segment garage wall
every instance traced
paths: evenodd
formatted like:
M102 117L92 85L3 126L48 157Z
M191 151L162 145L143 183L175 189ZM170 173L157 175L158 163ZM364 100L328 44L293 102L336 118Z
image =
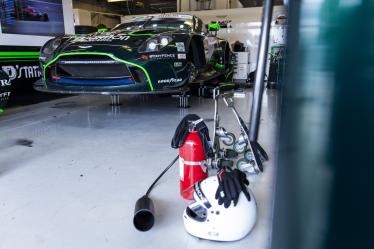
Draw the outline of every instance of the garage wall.
M250 54L250 71L254 71L256 68L257 57L259 37L260 36L261 22L263 7L255 7L253 8L247 8L225 9L219 10L197 11L186 12L197 16L202 19L204 23L208 23L212 21L217 21L230 20L230 27L226 29L222 29L218 32L218 36L227 40L231 44L238 40L246 45ZM285 30L283 34L274 30L279 29L278 25L275 25L273 20L270 42L270 46L276 39L279 40L277 36L285 34ZM273 19L274 21L278 15L286 15L286 8L283 6L275 6L273 12Z
M263 4L263 0L198 0L177 0L177 10L181 12L188 11L206 10L211 9L209 10L218 9L225 9L244 8L242 7L249 8L256 7L264 5ZM276 5L282 5L287 3L289 1L285 0L273 0L273 4Z
M178 10L182 12L193 10L199 10L206 9L209 5L208 1L203 2L205 1L187 0L178 0L177 3L177 10ZM237 8L241 8L242 6L239 0L231 0L229 4L229 0L212 0L210 4L210 9L220 9Z
M202 19L204 23L208 23L212 21L217 21L230 20L231 28L223 29L219 30L219 36L223 38L227 39L231 42L238 40L240 40L248 45L253 44L250 40L252 31L255 29L259 29L261 25L262 12L263 8L261 7L256 7L252 8L244 8L228 9L214 10L200 11L182 12L192 14ZM286 8L283 6L275 6L273 13L273 21L277 16L286 14Z
M91 12L86 10L80 9L73 9L74 17L74 24L77 25L86 25L91 26Z
M120 15L112 14L108 13L96 12L80 9L75 9L73 10L74 14L74 21L75 25L83 25L96 26L99 24L104 24L106 27L111 28L115 26L120 23L121 17Z
M73 7L75 9L80 9L88 11L103 12L115 12L115 10L106 8L106 6L105 5L101 5L93 3L89 3L84 1L76 0L74 0Z

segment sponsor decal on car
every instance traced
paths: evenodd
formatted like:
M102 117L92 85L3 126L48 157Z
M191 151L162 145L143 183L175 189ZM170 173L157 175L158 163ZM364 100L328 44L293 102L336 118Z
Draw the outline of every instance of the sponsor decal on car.
M107 34L105 35L88 36L78 37L74 38L71 42L71 43L80 42L95 42L106 41L108 42L116 40L120 40L125 41L129 39L130 37L130 36L122 34Z
M184 42L177 42L175 43L176 45L177 51L180 52L185 52L185 47Z
M182 67L183 63L181 62L174 62L174 67Z
M2 92L4 93L0 93L0 100L3 101L7 100L10 96L10 92Z
M10 86L11 84L10 83L10 79L9 81L6 79L1 79L0 82L1 87Z
M10 84L12 80L23 78L29 79L30 78L39 78L41 77L41 73L39 69L39 66L24 66L20 67L19 65L10 65L8 66L2 66L2 70L9 76L9 81L8 83Z
M186 54L178 54L177 57L177 59L186 59Z
M163 59L175 59L175 54L151 54L153 55L149 55L149 58L154 60Z
M183 79L181 78L169 78L171 79L166 79L158 80L158 84L162 84L175 83L181 82Z

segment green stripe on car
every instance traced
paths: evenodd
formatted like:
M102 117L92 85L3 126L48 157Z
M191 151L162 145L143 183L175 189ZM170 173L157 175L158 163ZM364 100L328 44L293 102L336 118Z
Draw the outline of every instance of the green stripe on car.
M120 59L112 54L110 54L99 52L65 52L67 53L62 53L58 55L53 59L46 64L43 65L43 76L44 82L46 79L46 68L50 65L55 62L61 57L65 56L78 55L98 55L107 56L116 61L133 66L138 68L142 70L146 76L151 91L154 91L153 85L149 75L146 69L142 66L135 63Z

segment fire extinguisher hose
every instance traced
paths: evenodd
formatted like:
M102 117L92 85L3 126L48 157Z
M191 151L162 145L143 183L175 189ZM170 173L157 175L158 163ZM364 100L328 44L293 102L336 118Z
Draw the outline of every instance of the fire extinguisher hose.
M155 180L152 184L147 191L145 196L148 197L152 190L156 184L161 178L175 163L178 160L179 156L179 155L175 157L172 161L163 171Z

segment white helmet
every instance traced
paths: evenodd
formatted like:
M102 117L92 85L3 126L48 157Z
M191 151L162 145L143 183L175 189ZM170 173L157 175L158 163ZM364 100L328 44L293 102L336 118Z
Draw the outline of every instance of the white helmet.
M227 208L218 204L218 200L215 199L215 194L219 184L217 176L212 176L195 185L194 198L195 201L186 208L183 215L185 229L189 233L194 236L205 239L219 241L235 241L243 238L251 231L255 224L257 215L256 207L256 203L252 192L248 189L251 199L249 202L241 191L236 207L232 204Z

